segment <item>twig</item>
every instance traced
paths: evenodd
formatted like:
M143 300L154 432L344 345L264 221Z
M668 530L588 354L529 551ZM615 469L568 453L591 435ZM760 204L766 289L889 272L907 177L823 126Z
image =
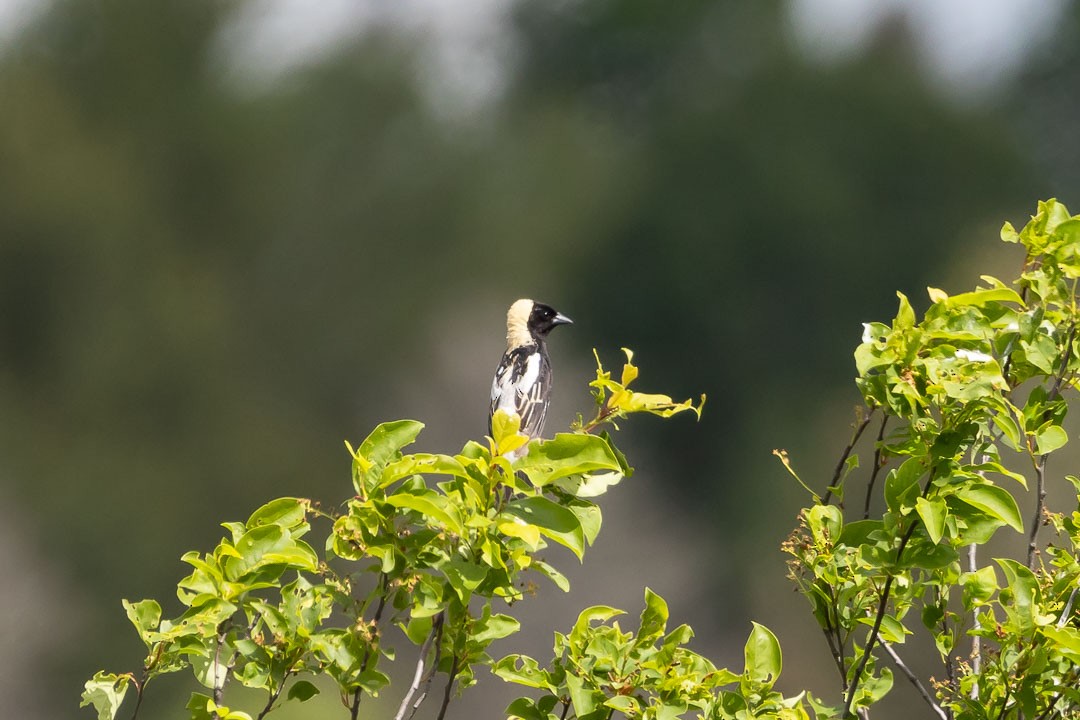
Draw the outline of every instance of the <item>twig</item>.
M436 649L436 658L428 672L426 672L427 656L431 649L433 643L441 641L443 622L445 612L441 612L436 618L428 635L421 647L413 679L406 694L400 704L393 720L403 720L414 695L422 683L426 681L430 684L431 679L437 670L437 657L438 653ZM413 708L413 715L428 694L426 689Z
M844 450L837 464L830 482L822 499L822 504L829 504L832 494L831 488L836 486L839 481L842 474L844 465L864 431L868 425L877 408L871 408L862 421L857 427L850 441Z
M881 591L881 595L876 612L875 619L860 660L847 693L842 717L846 718L851 716L851 707L854 701L863 673L878 639L883 618L886 613L889 598L895 575L890 574L886 579ZM918 523L913 521L909 526L902 537L897 552L897 565L901 561L903 552L911 538ZM923 491L924 496L929 489L933 478L931 474Z
M1046 494L1045 483L1045 470L1047 455L1043 453L1036 462L1037 486L1037 501L1029 539L1027 558L1027 567L1033 570L1039 531L1042 525ZM1067 374L1068 362L1071 357L1071 348L1076 332L1077 326L1075 322L1070 326L1064 342L1064 347L1059 368L1055 376L1054 382L1047 396L1046 402L1049 403L1057 399L1060 394L1061 388ZM1044 415L1044 421L1049 414L1048 410Z
M1035 556L1037 548L1039 531L1043 523L1043 514L1045 506L1046 491L1045 482L1045 469L1048 455L1042 454L1035 466L1037 481L1036 494L1037 500L1029 538L1027 554L1027 565L1028 569L1034 569Z
M377 625L380 620L387 601L387 594L386 590L387 576L384 574L380 574L380 584L384 590L379 597L379 601L373 616L372 624L377 632ZM350 716L351 720L357 720L358 716L360 701L362 696L362 688L358 687L353 691L352 701L348 706L350 710ZM369 662L373 654L373 648L368 647L361 663L360 672L361 674L366 671Z
M1057 623L1057 627L1061 628L1067 624L1079 587L1074 587L1071 592L1066 604Z
M221 670L220 659L220 651L225 638L225 632L222 624L216 637L214 657L213 660L213 698L216 705L220 705L223 701L224 685L227 678L227 672L224 678L219 676ZM215 710L214 717L219 717Z
M889 655L895 664L907 678L935 713L943 720L948 720L948 717L944 710L940 707L918 677L911 671L889 642L882 642L883 647Z
M841 679L841 687L842 695L847 692L847 678L843 662L844 654L844 644L840 633L839 622L833 624L831 615L826 615L826 626L823 630L839 674ZM838 604L835 593L830 586L829 591L830 609L835 615Z
M982 628L978 615L978 608L972 610L973 626L971 660L972 658L972 675L978 677L981 672L981 637L976 632ZM972 573L977 572L977 545L973 543L968 546L968 571ZM974 681L969 695L972 700L977 700L979 695L978 682Z
M864 505L864 509L863 520L869 519L870 513L870 507L873 490L879 473L883 466L881 448L887 423L889 418L888 414L883 414L882 422L876 440L874 458L873 462L874 466L868 483Z
M290 671L286 671L283 676L281 681L275 691L270 691L268 700L262 711L257 715L256 720L262 720L273 708L274 704L280 696L287 681L294 673Z
M136 692L137 690L136 699L136 703L132 714L130 720L136 720L143 700L144 695L145 679L143 683L135 682Z
M452 689L459 669L458 664L458 659L455 655L452 660L449 676L445 689L444 697L436 720L444 720L445 716L451 697Z

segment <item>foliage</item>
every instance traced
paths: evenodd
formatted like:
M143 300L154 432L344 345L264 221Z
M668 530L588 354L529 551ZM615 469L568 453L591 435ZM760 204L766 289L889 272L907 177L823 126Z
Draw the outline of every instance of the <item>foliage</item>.
M808 600L826 639L843 685L843 714L860 711L877 701L892 685L891 671L880 663L883 653L916 685L937 715L956 719L1049 718L1073 715L1080 709L1080 623L1074 610L1080 571L1080 514L1051 512L1045 505L1049 458L1067 443L1065 390L1075 387L1079 367L1076 286L1080 271L1080 217L1070 217L1064 206L1050 199L1020 232L1007 223L1001 233L1003 241L1018 244L1026 251L1021 276L1010 285L987 275L976 290L952 296L930 287L930 305L920 321L905 295L891 324L868 323L855 355L859 387L866 403L826 495L801 514L801 524L786 544L792 579ZM897 649L914 633L928 633L938 651L943 679L923 683L904 663ZM1027 535L1026 557L985 559L977 552L1002 528ZM852 449L868 425L879 422L864 495L858 498L850 474L860 464ZM1036 485L1026 527L1016 492ZM1057 538L1040 548L1039 533L1048 524ZM884 497L880 517L870 511ZM1075 491L1080 482L1067 475Z
M776 453L814 500L785 544L791 578L809 602L841 680L840 704L830 705L807 692L787 697L775 688L782 666L779 642L766 627L753 623L740 672L718 667L687 647L693 631L685 624L669 632L667 603L648 589L637 632L623 632L611 606L588 607L568 633L557 633L550 664L516 653L494 662L487 647L519 629L513 616L496 611L496 598L510 606L528 595L530 570L568 590L566 577L535 554L554 541L581 558L600 530L600 510L592 501L632 471L608 434L591 432L636 412L667 416L702 407L629 389L639 373L629 352L618 382L599 362L593 388L597 413L547 442L523 438L516 417L498 414L486 444L469 442L457 456L402 452L423 429L415 420L381 424L351 454L355 495L339 514L326 512L305 499L281 498L261 507L244 523L225 523L229 534L212 553L183 556L194 572L178 584L178 597L188 610L168 621L155 600L124 604L149 653L141 674L99 674L87 683L83 699L105 719L114 718L130 685L136 688L135 715L148 682L166 673L189 668L211 694L193 694L190 718L261 718L288 699L302 702L319 691L309 678L329 675L354 719L364 697L377 695L390 681L378 665L395 657L385 638L392 627L422 649L396 718L410 717L427 696L436 673L446 676L440 718L453 692L474 684L478 667L540 693L511 702L506 714L524 720L703 717L713 719L862 717L893 688L893 666L918 690L932 713L945 720L1055 720L1080 713L1080 559L1080 510L1053 512L1046 504L1049 458L1068 443L1066 391L1076 386L1080 364L1076 288L1080 273L1080 218L1050 199L1020 232L1006 223L1001 239L1024 248L1023 270L1012 284L984 275L980 288L953 296L933 287L922 319L904 294L892 323L867 322L855 359L863 400L851 437L822 496L796 474L785 452ZM928 635L940 659L942 679L919 677L900 654L915 634ZM228 680L265 691L267 702L256 717L223 704ZM980 551L1002 528L1024 535L1023 557L980 557ZM875 420L878 427L861 497L856 484L859 442ZM314 519L330 525L323 556L304 540ZM1026 522L1015 492L1031 485L1034 504ZM1065 476L1079 502L1080 478ZM1039 543L1044 526L1055 534L1052 543Z
M356 449L349 445L354 496L333 513L304 498L277 498L258 509L244 522L223 523L228 533L210 553L188 552L181 559L193 569L176 587L184 611L168 620L155 599L123 604L148 653L141 673L98 673L87 683L82 704L94 706L100 719L115 718L129 688L136 689L135 716L149 683L166 674L189 669L208 692L194 694L188 706L191 718L261 718L286 701L304 702L320 691L311 679L331 677L353 719L364 697L377 695L390 683L381 662L395 659L387 638L393 627L422 650L414 680L402 698L398 718L416 711L438 671L447 677L443 712L455 686L460 690L474 684L476 668L489 664L488 645L519 630L516 618L496 611L496 599L509 606L531 594L533 575L543 576L564 591L570 587L564 574L537 555L552 542L565 546L580 560L601 529L601 509L588 498L600 495L632 471L607 434L562 433L549 440L532 440L526 454L514 453L530 440L518 433L519 418L498 413L486 444L470 442L456 455L402 452L416 439L424 425L411 420L382 423ZM638 373L629 353L618 384L597 364L598 417L588 431L635 412L667 416L701 407L629 389ZM254 714L224 705L225 690L230 680L265 692L266 703ZM307 541L314 522L327 526L326 541L313 545Z

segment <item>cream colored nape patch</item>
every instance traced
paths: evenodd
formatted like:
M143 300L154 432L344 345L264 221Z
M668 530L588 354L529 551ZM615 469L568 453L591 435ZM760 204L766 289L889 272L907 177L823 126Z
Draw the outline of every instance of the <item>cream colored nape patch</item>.
M532 343L533 339L527 325L534 302L530 299L519 299L511 305L507 315L507 348L511 349Z

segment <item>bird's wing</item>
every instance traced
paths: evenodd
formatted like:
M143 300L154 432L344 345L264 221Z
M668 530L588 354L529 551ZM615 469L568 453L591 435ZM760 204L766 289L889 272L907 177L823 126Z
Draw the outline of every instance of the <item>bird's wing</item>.
M524 347L508 351L503 357L493 379L489 420L489 433L491 432L490 419L499 408L509 414L517 414L521 420L520 431L530 437L539 437L545 420L551 385L551 370L546 354L534 347Z

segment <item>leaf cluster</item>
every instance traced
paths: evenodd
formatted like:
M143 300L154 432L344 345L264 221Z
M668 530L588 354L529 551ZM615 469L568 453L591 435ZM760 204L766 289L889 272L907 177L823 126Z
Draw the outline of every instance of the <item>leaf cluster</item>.
M785 544L792 580L808 600L825 637L841 680L844 715L864 711L891 688L893 674L880 660L884 654L917 685L938 715L955 718L1052 718L1078 711L1077 619L1072 606L1080 576L1075 518L1052 514L1045 505L1049 458L1066 444L1066 392L1075 388L1078 368L1076 283L1080 273L1080 217L1072 217L1054 200L1041 203L1034 218L1019 232L1006 223L1001 238L1025 249L1023 272L1010 284L986 275L976 290L952 296L930 287L929 306L921 320L903 293L892 323L867 323L855 356L858 386L867 405L859 410L855 433L824 496L800 515L800 525ZM911 673L896 650L916 631L928 634L938 651L943 679L923 683ZM1028 534L1027 561L1009 558L979 559L978 551L1001 527ZM867 426L880 422L863 498L856 499L853 478L860 459L852 450ZM1034 484L1032 520L1025 524L1017 493ZM1050 522L1059 540L1045 549L1038 541L1039 528ZM874 503L883 506L880 516L870 516Z
M227 534L210 553L188 552L181 559L193 569L176 587L182 614L166 619L157 600L123 604L148 653L140 672L116 674L100 672L87 682L82 704L94 706L100 720L114 719L130 687L136 690L135 717L147 686L165 674L188 669L207 691L194 693L188 706L192 720L215 717L241 720L264 717L286 701L305 701L319 692L315 678L330 678L351 718L357 718L362 699L380 694L391 681L382 668L395 657L393 637L421 647L413 684L404 692L397 718L411 716L426 698L436 673L446 677L442 713L452 694L476 683L476 668L489 665L488 645L517 631L520 623L510 615L496 611L496 600L509 607L532 593L534 576L542 576L566 592L569 580L542 555L551 542L566 548L580 560L601 529L601 511L593 500L633 471L607 434L561 433L549 440L531 440L519 433L520 418L498 412L485 443L470 442L456 455L404 452L424 428L420 422L404 420L380 424L355 448L348 444L354 495L331 512L304 498L279 498L258 509L244 522L224 523ZM627 389L633 379L625 373L612 417L644 412L667 417L685 409ZM233 682L262 691L266 703L254 713L225 705L225 688ZM325 531L322 543L308 544L313 522Z

